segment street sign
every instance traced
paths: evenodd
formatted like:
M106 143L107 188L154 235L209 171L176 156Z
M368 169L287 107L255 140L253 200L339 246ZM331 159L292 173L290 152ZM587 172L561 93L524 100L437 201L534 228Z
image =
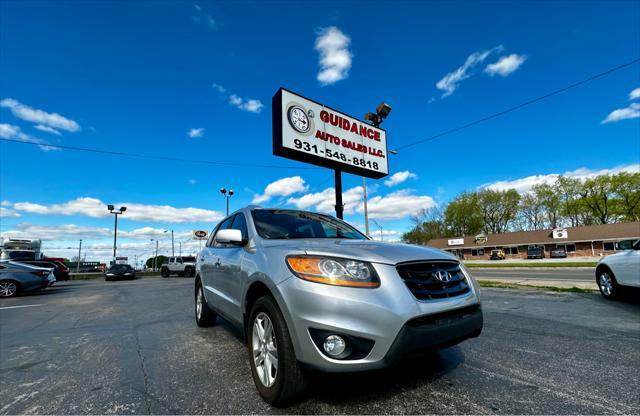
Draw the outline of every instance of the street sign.
M203 240L207 239L208 233L206 230L193 230L192 233L193 239L196 240Z
M378 179L388 175L388 156L385 130L378 128L319 103L282 88L272 97L273 154L279 156L362 176Z

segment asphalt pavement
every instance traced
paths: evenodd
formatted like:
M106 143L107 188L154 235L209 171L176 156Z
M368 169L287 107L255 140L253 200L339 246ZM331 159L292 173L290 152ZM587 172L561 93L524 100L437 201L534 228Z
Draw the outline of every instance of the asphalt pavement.
M286 409L275 409L264 403L256 392L250 373L247 350L238 331L219 318L217 326L204 329L196 327L193 316L193 278L146 278L129 282L80 281L64 282L41 293L0 301L0 414L40 414L259 413L372 414L407 413L470 414L640 414L640 305L637 299L613 303L591 293L552 293L534 290L486 289L482 292L485 326L481 336L435 354L414 359L392 370L346 375L310 374L310 392L300 403Z

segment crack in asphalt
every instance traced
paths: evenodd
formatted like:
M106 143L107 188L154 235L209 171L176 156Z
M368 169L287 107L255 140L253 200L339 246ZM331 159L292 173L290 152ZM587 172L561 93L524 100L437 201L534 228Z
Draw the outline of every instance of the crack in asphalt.
M143 376L144 388L143 394L144 396L147 414L151 414L151 405L149 389L149 378L145 366L145 358L142 352L142 348L140 342L138 331L135 331L135 336L137 353L139 362L139 366Z

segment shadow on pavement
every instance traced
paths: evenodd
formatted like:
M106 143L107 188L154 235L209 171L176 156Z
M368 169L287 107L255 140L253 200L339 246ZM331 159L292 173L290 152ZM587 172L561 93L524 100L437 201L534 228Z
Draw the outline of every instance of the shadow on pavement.
M304 405L304 401L313 398L333 405L350 404L357 402L367 402L371 400L378 400L395 395L405 390L418 388L422 385L430 383L440 378L458 367L464 360L464 355L458 345L448 349L407 359L397 366L389 369L346 374L336 373L332 374L315 372L308 378L310 395L301 400L298 405Z

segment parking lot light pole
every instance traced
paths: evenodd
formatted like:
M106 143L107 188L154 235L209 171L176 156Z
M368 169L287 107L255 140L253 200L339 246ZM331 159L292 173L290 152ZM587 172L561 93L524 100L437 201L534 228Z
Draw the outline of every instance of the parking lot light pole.
M176 256L175 255L174 250L174 231L172 228L171 232L172 246L172 257Z
M222 188L220 189L221 195L222 193L226 200L226 214L228 217L229 213L229 200L234 193L235 192L231 189L227 190L226 188Z
M79 242L78 258L76 270L76 273L79 273L80 266L81 254L82 243L82 239L80 239Z
M153 270L154 272L157 271L157 266L158 248L158 239L151 239L151 241L155 241L156 243L155 253L153 265Z
M114 234L113 255L113 261L115 262L116 255L117 233L118 215L122 215L125 212L127 208L126 206L120 207L119 211L114 210L114 205L108 204L107 208L111 214L115 216Z

